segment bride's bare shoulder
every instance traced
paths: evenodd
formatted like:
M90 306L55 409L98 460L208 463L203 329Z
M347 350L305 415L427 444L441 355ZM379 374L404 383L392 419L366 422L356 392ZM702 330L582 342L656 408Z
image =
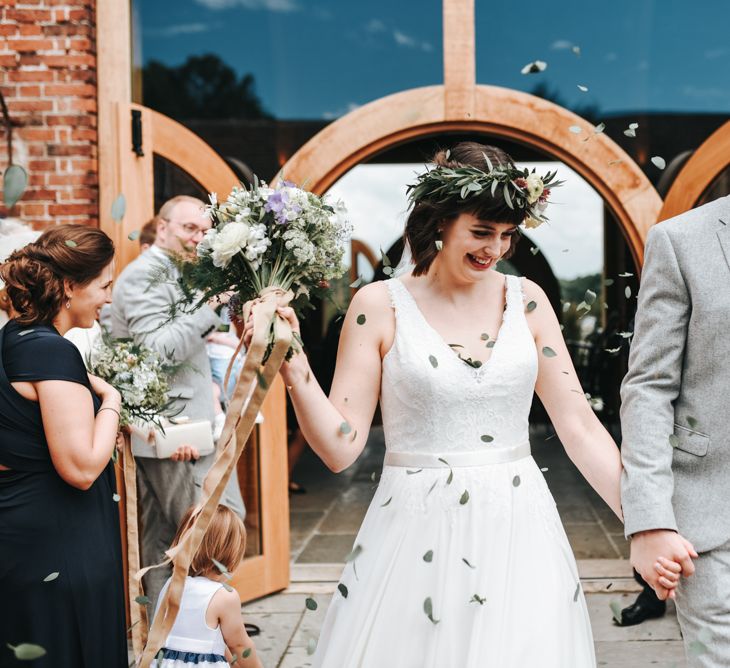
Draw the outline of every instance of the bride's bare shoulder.
M375 281L360 288L355 294L351 300L349 310L356 308L367 308L373 312L382 311L386 313L390 310L390 295L385 281Z

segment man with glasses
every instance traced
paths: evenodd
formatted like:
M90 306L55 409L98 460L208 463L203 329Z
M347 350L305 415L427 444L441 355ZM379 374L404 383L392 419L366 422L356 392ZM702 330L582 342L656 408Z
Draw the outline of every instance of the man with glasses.
M176 271L169 258L170 253L194 256L197 245L211 225L201 200L187 196L178 196L166 201L157 215L157 232L154 244L125 268L115 283L111 308L112 336L130 338L185 366L170 380L170 396L180 397L181 414L192 420L209 420L212 426L215 417L211 370L206 350L206 338L221 322L215 310L224 299L218 299L191 313L179 313L171 320L169 307L183 296L174 280ZM137 457L137 477L142 529L141 554L143 566L159 563L170 545L184 512L199 499L202 482L215 457L215 453L199 458L193 442L182 447L171 459ZM145 575L145 591L154 606L160 590L169 574L168 568L157 568ZM235 470L221 501L243 517L244 510ZM159 280L160 274L168 274L165 280Z

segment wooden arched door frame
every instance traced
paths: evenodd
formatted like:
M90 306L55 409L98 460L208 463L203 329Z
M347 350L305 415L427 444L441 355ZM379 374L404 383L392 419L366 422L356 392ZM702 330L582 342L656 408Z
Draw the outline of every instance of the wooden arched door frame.
M615 216L628 243L637 266L642 264L644 243L648 230L656 221L662 206L662 200L647 177L629 155L605 134L595 131L594 126L572 112L549 101L521 92L492 86L478 85L473 88L473 102L465 114L460 108L453 114L446 86L433 86L408 90L379 99L355 110L324 128L295 153L282 168L278 175L295 182L307 184L307 189L322 194L351 168L388 149L415 139L450 132L471 132L501 137L533 147L573 168L597 190ZM570 127L580 128L580 133L571 132Z
M723 171L730 167L730 121L727 121L708 137L691 156L680 171L669 190L657 220L666 220L693 208L700 200L702 196Z
M117 271L121 269L138 255L139 249L134 232L155 215L153 163L156 154L181 169L208 192L216 192L224 198L239 181L235 174L220 156L197 135L173 119L141 105L116 103L115 114L118 140L116 154L116 192L125 195L126 211L122 221L116 222L105 216L101 216L101 227L114 239L117 250ZM256 448L248 447L239 461L239 482L256 477L253 505L249 502L250 518L257 517L261 553L246 558L234 574L231 584L237 589L244 602L287 587L289 583L289 525L287 441L284 386L279 377L270 388L261 410L265 422L256 428ZM137 125L141 124L141 132L133 150L132 129L133 114Z

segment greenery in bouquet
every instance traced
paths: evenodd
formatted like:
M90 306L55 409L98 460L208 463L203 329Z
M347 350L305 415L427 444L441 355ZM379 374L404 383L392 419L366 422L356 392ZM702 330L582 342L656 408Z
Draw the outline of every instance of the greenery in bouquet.
M122 405L120 426L124 427L133 424L140 426L151 424L163 431L162 418L173 417L180 412L173 407L177 397L170 397L168 379L181 369L181 365L170 363L154 351L129 339L114 339L105 333L91 351L87 360L87 366L90 372L106 381L120 392L122 399Z

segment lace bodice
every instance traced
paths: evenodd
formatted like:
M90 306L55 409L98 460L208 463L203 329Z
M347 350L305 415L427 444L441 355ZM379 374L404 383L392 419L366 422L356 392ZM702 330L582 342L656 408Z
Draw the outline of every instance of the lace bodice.
M386 281L396 319L396 331L393 345L384 358L381 389L381 403L386 449L401 452L433 452L462 451L516 446L528 442L528 420L537 373L537 352L533 337L527 325L521 279L506 275L506 305L502 323L489 359L479 369L466 364L428 323L405 285L398 278Z

